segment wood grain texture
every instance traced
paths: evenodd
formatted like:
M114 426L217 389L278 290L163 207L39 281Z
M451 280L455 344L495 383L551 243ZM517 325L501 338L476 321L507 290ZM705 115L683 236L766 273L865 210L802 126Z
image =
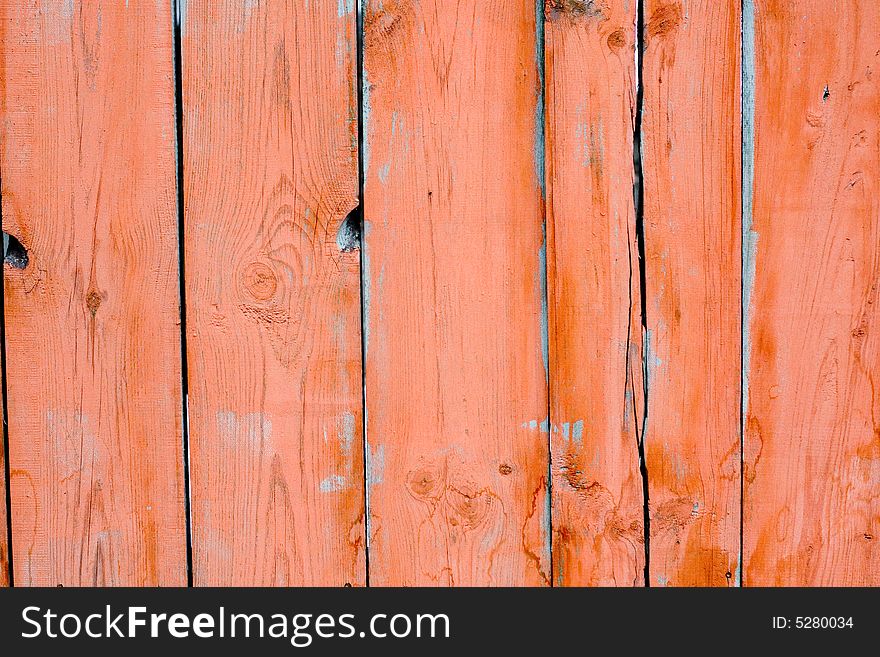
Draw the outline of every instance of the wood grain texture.
M16 585L186 585L186 559L182 435L172 24L168 1L124 3L74 1L47 3L6 0L0 3L2 81L2 193L4 229L16 236L29 251L29 264L22 270L5 265L4 276L14 573Z
M637 586L643 584L645 558L642 485L638 442L643 409L641 308L633 188L633 140L636 103L636 4L619 0L597 7L547 0L545 46L548 273L552 467L553 477L553 565L555 585L591 586L596 585Z
M10 584L10 571L8 537L7 492L7 483L5 463L5 440L0 433L0 587L8 587ZM5 408L3 421L6 426ZM5 368L3 368L2 373L5 380Z
M365 562L359 268L356 234L353 250L341 225L358 201L356 42L354 3L283 1L264 3L189 1L182 22L186 282L191 450L194 579L196 585L359 585L366 582Z
M711 0L684 0L680 2L646 1L644 7L642 162L644 179L644 227L646 299L646 361L648 405L645 436L650 518L650 585L715 586L735 585L738 577L740 517L741 204L740 3Z
M745 584L750 585L880 585L880 403L874 390L880 355L877 293L880 259L880 5L873 2L843 2L829 15L828 5L817 0L773 1L754 2L755 74L754 139L754 181L751 231L753 284L750 288L748 394L745 453Z
M542 310L544 279L540 161L543 142L540 126L536 5L522 0L442 2L438 0L368 0L364 12L365 234L364 274L371 585L541 585L549 583L548 400L542 350Z

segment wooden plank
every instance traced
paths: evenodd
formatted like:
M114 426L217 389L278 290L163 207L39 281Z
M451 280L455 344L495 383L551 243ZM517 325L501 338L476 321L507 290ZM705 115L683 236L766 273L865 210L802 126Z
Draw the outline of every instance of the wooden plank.
M542 362L543 244L542 236L540 94L535 3L511 0L489 3L465 0L454 5L438 0L366 0L364 17L365 233L364 278L371 585L549 585L548 405L545 366Z
M754 105L750 110L754 132L753 187L746 190L753 204L749 240L748 388L745 454L745 581L747 585L880 586L880 429L874 379L879 363L877 284L880 267L880 5L874 2L840 3L830 15L827 4L814 0L756 1L748 7L746 30L750 69L754 76Z
M7 480L5 462L5 437L0 434L0 587L8 587L10 584L10 570L8 542L7 488ZM4 428L6 425L5 407L3 410L3 418ZM5 366L1 373L5 381ZM5 262L6 250L4 246L4 260Z
M197 585L357 585L365 583L365 558L358 234L349 234L343 220L358 203L356 39L353 1L306 3L296 0L267 3L189 1L181 18L184 104L185 251L191 452L194 580Z
M22 0L0 1L2 80L2 194L4 227L28 249L29 262L23 269L5 265L5 307L14 576L18 585L185 585L187 580L182 434L172 21L168 1L125 3L71 1L39 4Z
M643 584L645 559L642 480L639 468L639 436L642 413L641 310L633 189L633 140L636 103L636 3L616 0L599 7L581 3L547 1L545 11L547 209L550 377L553 471L553 584L581 586L607 585L636 586Z
M650 516L650 585L735 585L738 578L740 541L741 190L740 51L741 12L739 2L647 0L644 5L642 160L644 180L644 227L646 299L646 361L648 405L645 438Z

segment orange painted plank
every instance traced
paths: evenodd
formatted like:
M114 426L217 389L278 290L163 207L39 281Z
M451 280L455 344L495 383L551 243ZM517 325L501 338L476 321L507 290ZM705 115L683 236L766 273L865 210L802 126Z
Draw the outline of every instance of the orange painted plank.
M0 157L4 227L29 250L29 263L23 270L5 265L5 311L14 576L18 585L185 585L186 566L179 312L172 21L169 2L36 2L7 0L0 2L0 55L2 79Z
M0 521L4 522L0 530L3 534L0 538L0 587L7 587L10 585L7 534L6 530L7 516L5 496L6 492L5 474L2 486L0 486L0 493L4 494L4 499L0 513ZM0 465L3 465L5 457L0 455Z
M735 585L738 581L740 537L741 186L740 2L709 0L674 2L650 0L644 3L643 112L641 148L644 186L644 242L645 246L647 414L645 440L650 518L650 585L715 586Z
M753 33L754 110L754 183L747 191L753 201L749 239L748 387L745 453L744 581L747 585L880 586L880 415L874 377L880 365L877 283L880 270L880 8L876 2L840 2L829 15L828 5L817 0L759 1L746 28Z
M379 585L540 585L549 583L548 401L542 351L543 253L540 155L543 145L538 109L540 93L535 3L520 1L367 0L364 15L365 238L364 273L370 556L370 582Z
M644 576L644 510L638 444L643 405L640 293L633 188L633 140L636 103L636 3L616 0L600 7L548 0L545 6L547 207L550 376L553 470L553 565L555 585L643 585Z
M342 223L358 202L356 24L353 3L285 1L258 3L189 1L181 18L184 147L185 247L194 577L195 585L357 585L365 583L359 260Z
M6 479L4 439L0 433L0 587L8 587L10 583L8 536L7 495L7 483ZM5 367L1 373L5 380ZM3 419L5 426L5 408Z

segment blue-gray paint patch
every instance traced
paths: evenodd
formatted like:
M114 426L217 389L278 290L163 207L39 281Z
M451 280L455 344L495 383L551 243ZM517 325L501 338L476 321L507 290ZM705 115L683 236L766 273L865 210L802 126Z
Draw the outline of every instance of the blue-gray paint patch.
M349 410L342 413L341 424L341 442L343 453L348 457L351 453L354 440L355 418L353 414Z
M181 35L185 35L185 29L188 6L188 0L176 0L176 9L175 16Z
M559 425L550 422L549 417L540 421L532 420L521 423L521 428L525 429L536 430L540 429L541 433L552 433L557 434L562 433L565 439L573 439L581 442L583 438L584 420L578 420L574 422L565 422Z
M755 24L756 10L754 0L743 0L742 11L742 94L741 102L742 120L742 278L741 395L741 450L744 449L745 428L748 405L751 342L750 337L750 309L756 269L758 235L753 228L753 207L755 147L754 137L756 85L755 81L756 59ZM743 555L741 540L734 582L736 586L742 586L741 566Z
M262 450L272 437L272 423L270 418L261 412L255 412L240 414L233 411L219 410L216 414L217 434L223 444L235 447L246 447L252 449Z
M367 479L368 487L380 484L384 481L385 463L385 450L383 445L379 445L373 453L373 449L368 449L366 453L366 461Z
M534 156L535 174L540 187L542 200L546 198L545 163L545 135L546 131L545 118L545 63L544 46L545 40L544 17L544 0L536 0L535 5L536 32L535 55L535 62L538 80L538 87L536 91L536 101L534 125ZM540 323L541 354L545 375L545 383L549 388L549 340L547 261L547 243L546 218L542 223L542 239L539 251L539 285L541 298Z
M540 324L541 356L545 374L545 378L549 385L549 325L548 294L547 268L546 247L546 223L542 227L542 240L538 255L539 257L539 282L541 297Z
M346 485L346 479L339 475L331 475L320 482L319 486L320 492L325 493L337 492L345 489Z
M379 169L378 176L380 182L384 185L386 184L390 173L390 163L386 163Z
M755 11L754 0L743 0L742 31L742 178L742 325L743 329L742 344L743 379L742 383L743 409L747 408L748 396L750 348L750 336L749 323L751 300L755 279L758 235L753 229L754 160L755 78L756 55L755 50ZM743 423L746 418L743 412Z
M365 219L363 222L363 233L361 237L362 242L361 255L361 291L363 314L362 338L364 347L364 356L366 357L369 347L371 320L371 305L372 283L370 250L367 246L367 237L371 229L371 223Z
M641 440L642 444L645 444L649 421L649 414L648 391L650 387L650 372L651 368L649 364L651 356L651 351L650 342L652 333L648 328L643 328L642 335L642 370L644 393L645 398L643 401L644 407L642 419Z
M362 67L362 80L361 99L362 105L361 110L362 132L363 136L361 144L361 156L363 164L363 174L365 179L368 174L370 161L370 154L369 127L371 115L371 85L368 78L368 74L365 66Z
M340 18L351 14L354 10L355 0L338 0L338 15Z
M584 420L578 420L572 424L572 438L574 442L578 445L583 445L583 440Z
M649 386L655 375L657 370L663 363L662 359L657 356L656 351L652 343L654 339L654 331L651 329L646 329L645 334L646 336L644 350L645 355L646 381Z

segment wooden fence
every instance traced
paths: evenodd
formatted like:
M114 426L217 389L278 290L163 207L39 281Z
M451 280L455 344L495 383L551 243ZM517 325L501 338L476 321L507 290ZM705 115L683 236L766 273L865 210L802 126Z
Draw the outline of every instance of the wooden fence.
M17 585L880 585L880 403L873 380L880 364L880 2L866 0L675 0L361 0L102 0L0 0L0 135L4 248L4 416L7 421L0 581Z

